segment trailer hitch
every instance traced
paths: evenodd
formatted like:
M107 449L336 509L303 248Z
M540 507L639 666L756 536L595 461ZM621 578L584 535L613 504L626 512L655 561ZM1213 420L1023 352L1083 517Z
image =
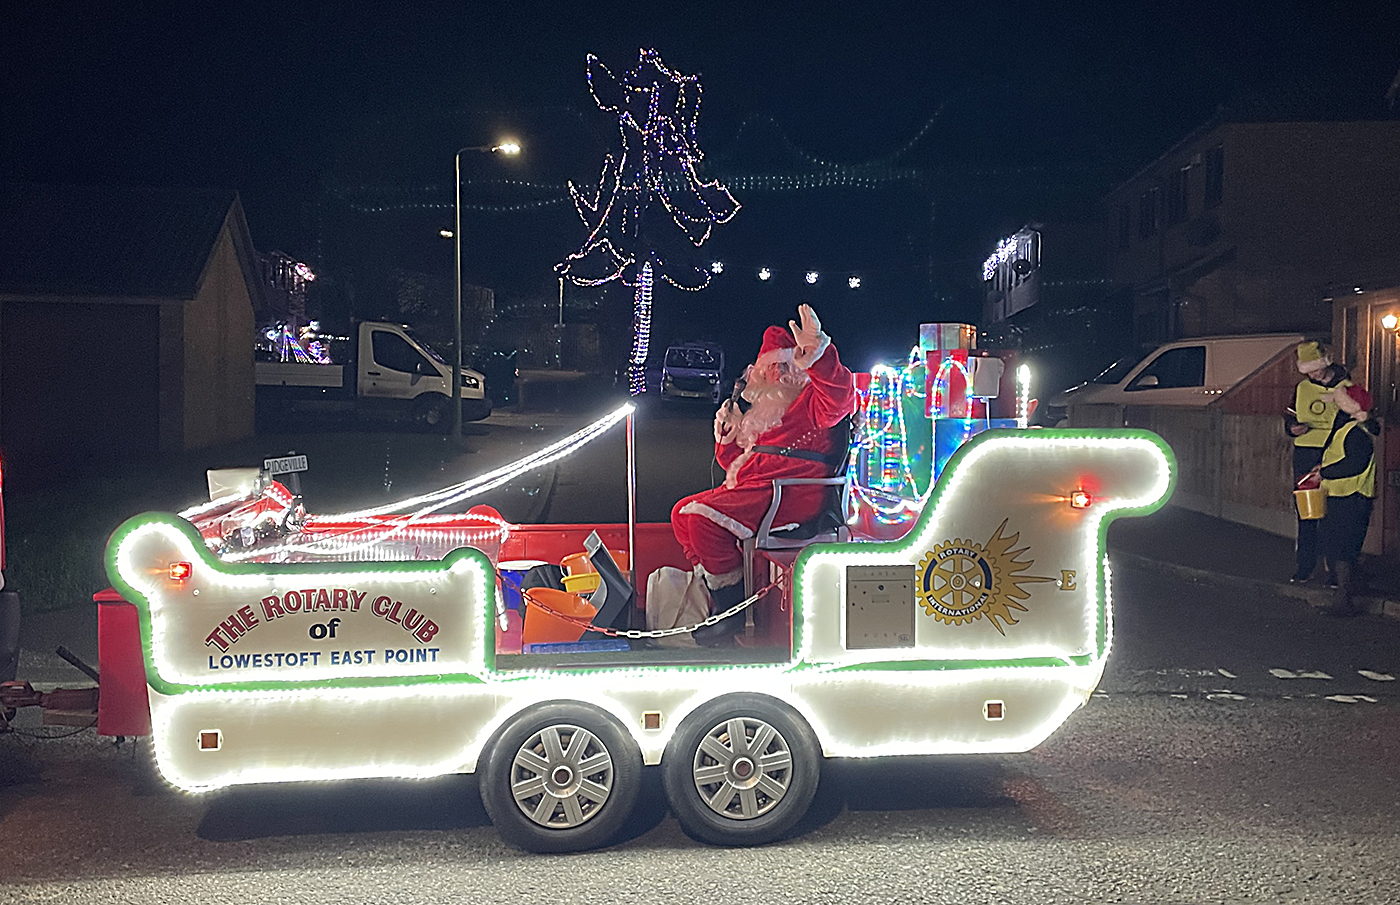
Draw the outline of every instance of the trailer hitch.
M37 692L28 681L0 681L0 729L4 728L14 717L18 709L33 706L42 709L42 725L53 725L87 727L95 725L99 698L99 687L71 689L59 688L49 692ZM61 645L55 653L97 682L101 680L98 672Z

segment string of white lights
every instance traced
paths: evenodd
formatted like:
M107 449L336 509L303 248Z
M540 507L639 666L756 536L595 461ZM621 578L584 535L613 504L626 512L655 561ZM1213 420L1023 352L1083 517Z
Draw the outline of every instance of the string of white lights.
M288 553L319 553L334 543L338 555L348 554L379 544L408 530L436 511L496 488L525 473L563 458L604 433L635 411L629 402L588 426L530 455L478 477L426 494L372 508L320 517L326 521L354 521L396 512L415 506L420 506L408 518L385 530L383 525L367 524L342 532L304 542L293 541L225 555L222 559L233 562ZM382 531L358 545L344 546L346 539L370 531Z

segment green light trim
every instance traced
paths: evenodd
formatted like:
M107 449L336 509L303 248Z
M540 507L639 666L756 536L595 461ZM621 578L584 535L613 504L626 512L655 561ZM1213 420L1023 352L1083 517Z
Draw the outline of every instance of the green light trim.
M691 674L701 677L714 672L753 671L755 675L908 671L945 671L992 668L1090 666L1105 657L1107 644L1105 559L1108 527L1116 518L1148 515L1164 505L1174 490L1178 470L1170 447L1157 434L1137 429L1087 430L1061 429L1014 430L992 429L981 433L954 452L917 520L905 537L897 541L814 544L804 549L794 562L793 585L800 588L809 559L816 554L849 552L907 554L938 506L952 475L965 466L965 459L981 445L1002 438L1061 440L1144 440L1155 446L1165 457L1168 474L1167 488L1158 499L1136 507L1125 506L1108 509L1100 519L1094 552L1097 572L1097 653L1063 658L1035 657L1005 660L873 660L837 665L809 662L796 658L780 664L649 665L582 668L553 667L548 675L561 678L636 671L660 676ZM129 518L114 533L106 548L105 565L112 586L137 607L148 685L165 696L196 692L252 692L461 685L513 685L542 679L538 670L497 670L495 643L496 586L488 580L478 618L484 620L483 674L461 673L306 680L264 680L195 685L171 682L159 675L153 659L150 602L123 580L115 565L115 552L128 534L149 523L173 526L189 538L204 568L231 575L291 575L327 573L327 563L262 564L258 563L226 563L213 557L192 524L172 514L155 512ZM460 548L438 561L384 561L333 563L338 573L398 571L438 575L462 559L472 559L488 574L495 574L488 557L475 548ZM799 594L793 590L793 638L800 639L805 626L805 608Z
M1174 455L1169 445L1156 433L1139 429L1035 429L1031 430L991 429L982 432L956 450L950 458L915 523L902 539L884 542L819 543L805 547L795 560L792 581L795 589L801 587L808 562L813 556L857 551L907 554L917 546L914 540L923 532L927 520L932 518L952 478L965 464L965 460L981 445L1003 438L1083 441L1088 440L1141 440L1151 443L1164 455L1168 472L1167 486L1159 498L1139 506L1120 506L1107 509L1100 519L1094 554L1097 596L1094 602L1097 611L1096 654L1088 657L1072 657L1069 661L1084 665L1105 657L1107 644L1106 607L1107 575L1104 566L1107 553L1107 531L1112 522L1119 518L1145 516L1160 509L1171 497L1175 488L1178 472ZM1039 658L1002 661L960 660L980 667L1043 665ZM805 618L798 594L793 592L793 638L803 638ZM870 664L858 664L840 669L859 668Z
M116 552L131 533L150 524L174 528L190 541L201 568L225 575L284 576L338 574L398 572L431 575L445 574L460 560L474 560L485 574L494 574L494 567L484 553L473 548L458 548L439 561L388 561L272 564L262 563L228 563L214 557L193 525L171 513L147 512L128 519L117 528L108 543L104 556L105 569L114 589L137 608L143 655L148 685L165 696L190 692L277 691L456 684L481 685L486 679L473 673L431 674L412 676L381 676L308 680L254 680L193 685L169 680L161 675L154 660L151 602L124 579L116 564ZM487 619L488 630L494 621L496 605L495 582L482 582L487 586L480 618ZM494 631L487 630L483 654L485 672L494 672Z

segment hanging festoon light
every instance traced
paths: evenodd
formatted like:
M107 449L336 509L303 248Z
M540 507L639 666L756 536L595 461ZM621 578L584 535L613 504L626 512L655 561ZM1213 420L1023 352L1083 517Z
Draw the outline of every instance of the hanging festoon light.
M578 285L595 286L615 280L634 288L633 343L629 366L629 388L634 395L645 391L645 364L649 346L653 281L659 277L679 289L700 290L724 267L718 260L704 266L664 257L658 249L671 246L670 234L678 228L695 248L707 241L714 225L729 221L741 206L718 180L702 181L697 168L703 157L696 138L701 89L698 78L667 68L655 50L642 49L637 66L617 78L591 54L587 61L588 87L600 109L617 115L621 140L621 156L605 155L597 188L584 191L570 182L569 192L589 234L580 248L555 267L558 273ZM658 206L666 212L666 218L654 213Z
M807 271L804 278L808 284L817 284L819 277L819 275L817 271Z
M757 273L757 276L760 281L767 281L771 279L772 275L772 271L767 267L760 267Z
M861 278L855 274L849 277L847 281L849 288L854 289L860 288L861 284Z

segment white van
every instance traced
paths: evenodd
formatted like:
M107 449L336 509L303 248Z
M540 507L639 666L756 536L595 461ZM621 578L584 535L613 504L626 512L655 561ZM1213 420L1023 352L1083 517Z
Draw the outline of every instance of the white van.
M1301 334L1276 333L1185 338L1165 344L1144 356L1122 359L1088 382L1056 394L1045 402L1051 418L1063 417L1069 406L1090 404L1133 405L1205 406L1265 365L1283 350L1291 348L1304 339Z

